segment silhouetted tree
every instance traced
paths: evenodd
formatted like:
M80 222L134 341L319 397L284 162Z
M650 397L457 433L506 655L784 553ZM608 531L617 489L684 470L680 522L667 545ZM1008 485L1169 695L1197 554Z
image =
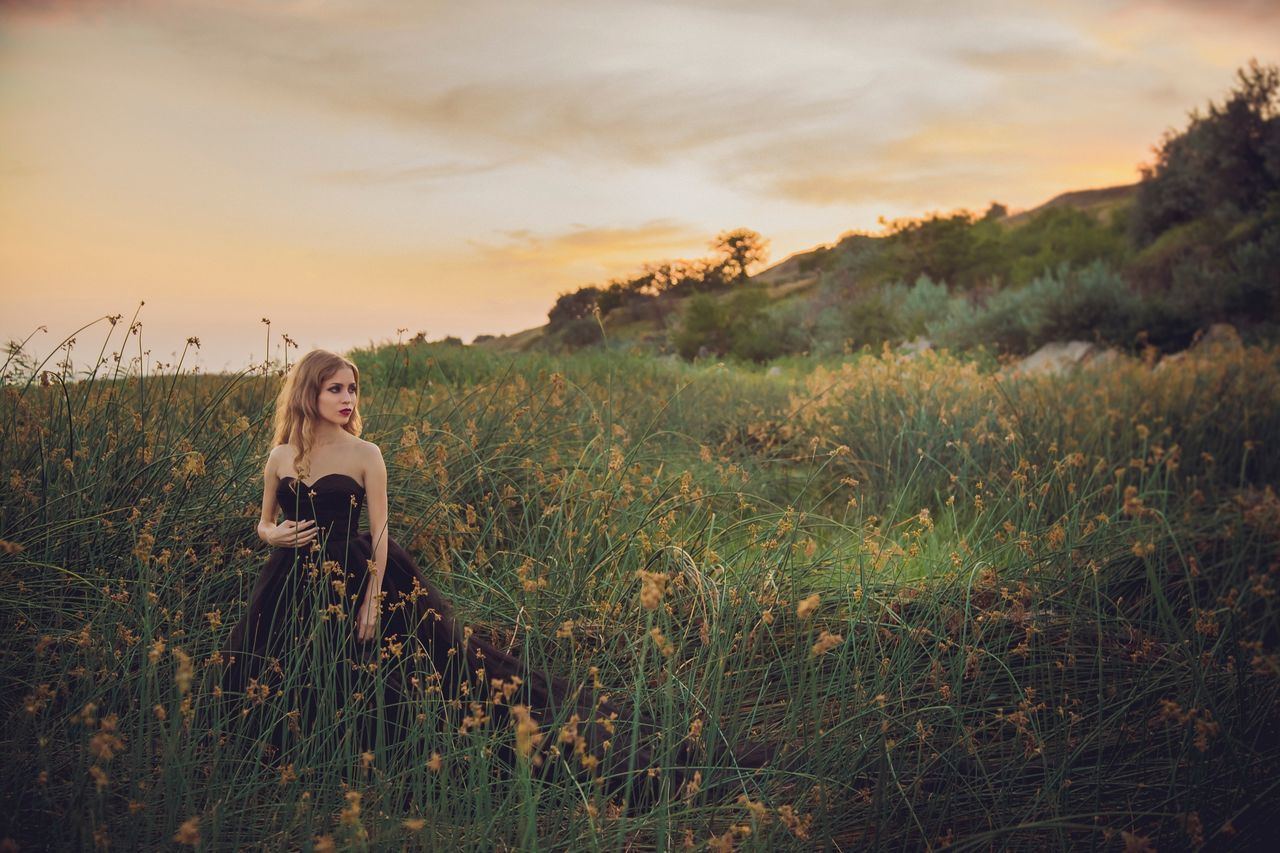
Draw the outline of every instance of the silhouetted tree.
M600 288L593 286L588 286L571 293L563 294L559 297L548 313L549 322L552 327L558 327L578 319L589 316L598 306L601 293Z
M1008 210L1007 206L1001 203L993 201L982 218L983 221L997 221L1008 217Z
M766 261L768 256L767 246L768 242L758 233L746 228L741 228L722 232L710 244L712 249L724 257L718 267L720 277L727 283L740 283L746 280L749 266Z
M1262 66L1252 59L1246 68L1237 70L1237 86L1221 105L1210 102L1207 113L1192 111L1189 124L1183 132L1167 131L1157 150L1154 164L1144 167L1132 218L1133 237L1139 246L1149 244L1168 229L1212 214L1234 219L1263 209L1274 202L1280 187L1280 70L1275 66Z

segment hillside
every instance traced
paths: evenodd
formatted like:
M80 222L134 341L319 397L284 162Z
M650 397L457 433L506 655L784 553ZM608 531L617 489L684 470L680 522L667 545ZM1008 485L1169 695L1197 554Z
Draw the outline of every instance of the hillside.
M1079 340L1126 350L1182 350L1215 323L1232 324L1248 341L1280 338L1280 143L1280 68L1250 62L1222 103L1191 113L1184 131L1165 133L1137 184L1065 192L1031 210L1014 213L996 202L982 215L965 210L891 222L877 235L850 233L834 243L803 251L752 275L767 260L765 237L742 227L716 235L712 257L650 264L629 277L581 287L556 299L545 327L484 342L499 350L571 350L594 347L766 362L782 356L839 354L926 339L942 348L1016 356L1056 341Z
M835 244L820 246L796 253L750 276L747 282L763 287L770 302L799 297L816 290L824 270L838 252L872 251L884 237L853 233L844 235ZM1033 221L1044 212L1058 210L1079 211L1109 224L1116 212L1133 200L1138 184L1065 192L1032 209L1000 217L998 222L1007 228L1016 229ZM603 317L604 334L615 343L660 347L667 336L664 326L683 313L690 297L673 298L664 315L666 322L617 316L618 312L611 312ZM481 336L474 345L497 351L516 352L540 348L553 343L549 323L523 331L503 336Z

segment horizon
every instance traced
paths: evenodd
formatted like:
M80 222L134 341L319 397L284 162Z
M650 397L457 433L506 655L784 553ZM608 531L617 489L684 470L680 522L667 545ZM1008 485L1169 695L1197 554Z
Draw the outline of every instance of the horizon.
M144 347L166 363L190 336L202 340L193 364L208 372L241 369L264 356L263 316L304 351L316 346L341 351L425 332L429 339L508 334L541 325L556 295L634 272L645 262L705 256L716 232L745 226L770 240L770 265L880 222L1003 203L1013 212L1034 208L1063 193L1133 183L1163 134L1226 93L1249 58L1273 63L1280 10L1260 2L1096 0L1025 11L1008 0L985 0L961 12L926 2L840 6L816 0L782 10L765 4L546 4L534 9L383 3L263 3L204 0L178 4L135 2L0 3L0 112L12 141L0 155L7 190L0 198L0 269L6 342L48 327L30 343L41 355L93 318L142 310Z

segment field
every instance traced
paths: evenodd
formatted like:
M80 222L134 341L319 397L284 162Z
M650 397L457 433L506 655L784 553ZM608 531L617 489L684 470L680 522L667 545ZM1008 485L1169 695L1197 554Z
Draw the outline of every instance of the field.
M1175 362L1122 358L1063 376L1009 376L990 361L935 353L789 361L782 373L599 352L559 357L411 343L358 352L367 438L381 445L390 470L392 536L412 552L476 632L573 681L595 684L657 724L646 736L663 796L642 808L623 801L594 769L560 751L566 725L538 731L486 725L481 702L461 730L446 725L439 697L423 696L422 724L407 741L364 752L347 740L318 736L276 764L253 732L289 718L288 689L253 696L227 711L214 695L216 655L267 555L254 533L278 364L229 375L145 371L106 341L98 375L71 377L50 364L7 379L0 408L0 611L5 627L0 835L24 848L503 849L1173 849L1261 845L1280 801L1280 635L1275 593L1280 572L1280 348L1198 348ZM773 761L761 770L735 768L729 747L750 739L778 747ZM336 715L377 718L378 708L363 695L332 695ZM621 720L611 749L634 751L640 735Z

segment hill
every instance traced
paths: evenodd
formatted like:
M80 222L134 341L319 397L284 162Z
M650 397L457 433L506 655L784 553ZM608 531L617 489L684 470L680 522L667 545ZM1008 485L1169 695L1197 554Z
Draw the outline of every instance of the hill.
M814 290L838 254L870 252L885 237L850 232L838 239L836 243L798 252L748 277L748 284L763 287L770 302L802 296L805 292ZM1065 192L1032 209L1000 217L999 221L1004 227L1015 228L1028 224L1046 211L1075 210L1110 224L1116 214L1133 200L1138 184ZM615 317L612 312L602 318L605 334L616 343L643 345L648 342L656 346L666 337L663 322L653 320ZM508 335L481 336L474 345L497 351L516 352L556 345L550 323ZM682 314L691 295L671 300L667 317Z
M835 354L925 337L950 349L1025 353L1052 341L1080 339L1123 349L1182 349L1213 323L1232 323L1248 338L1272 339L1280 335L1280 182L1280 67L1251 64L1238 72L1238 84L1222 103L1191 113L1185 131L1166 133L1137 184L1065 192L1034 209L1014 214L995 202L982 216L966 210L890 222L880 234L852 233L750 275L764 260L764 237L745 229L722 232L713 243L717 257L647 266L635 276L561 295L549 311L547 328L488 342L496 348L577 349L594 345L763 362L787 354Z

